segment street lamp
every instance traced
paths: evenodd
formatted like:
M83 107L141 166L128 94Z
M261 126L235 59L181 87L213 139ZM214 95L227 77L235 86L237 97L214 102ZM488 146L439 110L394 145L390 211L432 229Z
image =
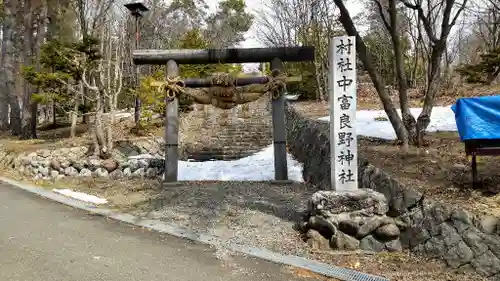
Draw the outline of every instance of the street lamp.
M141 2L133 2L124 5L130 12L135 19L135 28L134 47L136 51L139 47L139 42L140 38L139 25L140 19L143 15L141 14L150 10ZM136 95L135 100L135 110L134 115L135 123L139 125L141 102L140 100ZM135 68L136 71L134 79L135 81L135 85L138 89L139 85L139 68L137 65Z

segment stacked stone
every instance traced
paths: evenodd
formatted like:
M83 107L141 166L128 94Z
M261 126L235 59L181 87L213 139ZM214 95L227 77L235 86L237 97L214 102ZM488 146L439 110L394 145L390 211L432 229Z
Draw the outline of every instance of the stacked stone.
M370 190L359 190L355 192L345 192L339 193L332 191L319 191L314 194L310 202L308 211L304 221L301 226L306 235L307 239L313 239L313 241L308 241L309 244L317 243L326 245L318 242L318 232L325 239L329 240L328 244L332 249L339 250L361 250L373 252L388 251L402 251L402 245L399 238L400 234L400 228L404 227L401 222L394 219L386 215L389 209L384 195Z
M63 149L52 151L46 150L42 150L22 156L18 170L22 173L33 176L34 179L59 179L65 177L93 177L117 179L126 178L155 178L163 174L164 162L163 158L155 158L149 154L133 156L127 159L109 159L103 160L93 157L85 157L87 150L85 147L77 147L69 149Z

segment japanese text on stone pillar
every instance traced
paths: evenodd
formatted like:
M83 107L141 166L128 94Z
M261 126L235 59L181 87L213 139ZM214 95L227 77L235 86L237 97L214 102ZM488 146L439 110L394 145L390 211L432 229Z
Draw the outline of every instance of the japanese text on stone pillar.
M330 43L330 107L331 111L330 118L330 136L331 144L332 184L336 191L352 191L358 189L357 172L357 149L356 126L356 60L355 37L342 36L333 38Z

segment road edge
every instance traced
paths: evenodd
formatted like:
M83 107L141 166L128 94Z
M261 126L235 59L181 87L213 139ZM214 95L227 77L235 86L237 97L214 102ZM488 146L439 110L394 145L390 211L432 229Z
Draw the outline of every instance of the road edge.
M20 189L47 199L78 209L97 215L99 215L124 223L153 230L162 233L194 241L200 243L212 246L218 246L223 245L230 250L273 263L301 268L328 277L339 279L343 281L390 281L381 277L366 274L349 269L333 266L313 260L291 255L284 255L264 249L232 243L226 243L221 239L215 236L207 234L193 232L182 227L158 220L146 219L133 215L99 207L99 208L92 204L86 203L42 188L32 184L24 183L15 180L0 176L0 182L6 183L15 188Z

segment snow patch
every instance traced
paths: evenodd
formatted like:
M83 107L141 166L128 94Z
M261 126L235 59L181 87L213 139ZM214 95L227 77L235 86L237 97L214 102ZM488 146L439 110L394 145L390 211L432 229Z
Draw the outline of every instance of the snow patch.
M81 201L96 204L104 204L108 203L107 199L102 198L84 193L75 191L68 189L53 189L52 191Z

